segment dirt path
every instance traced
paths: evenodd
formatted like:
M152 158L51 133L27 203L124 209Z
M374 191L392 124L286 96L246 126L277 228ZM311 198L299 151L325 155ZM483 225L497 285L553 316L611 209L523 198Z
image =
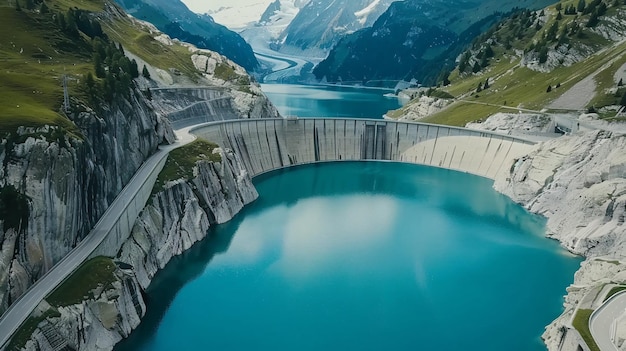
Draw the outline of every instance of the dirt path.
M572 110L582 110L586 108L595 95L596 86L595 77L602 69L601 69L588 76L574 85L574 86L551 103L548 107L549 109Z
M550 109L575 110L584 110L589 104L596 94L596 89L597 85L595 79L596 75L610 67L614 63L621 58L624 54L618 54L594 72L577 83L562 95L551 103L548 107ZM616 71L616 79L619 74L626 75L626 64ZM607 50L606 48L597 54L601 54Z

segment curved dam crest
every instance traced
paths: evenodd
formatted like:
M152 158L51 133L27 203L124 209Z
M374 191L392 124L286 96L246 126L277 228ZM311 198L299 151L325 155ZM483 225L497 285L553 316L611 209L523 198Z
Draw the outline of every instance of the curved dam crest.
M503 172L508 172L514 160L528 153L535 143L530 141L505 135L456 127L418 123L400 122L385 120L322 118L290 118L286 119L263 119L226 121L206 124L190 129L192 134L232 150L239 155L251 176L290 166L319 162L369 160L386 160L426 165L455 170L493 179Z

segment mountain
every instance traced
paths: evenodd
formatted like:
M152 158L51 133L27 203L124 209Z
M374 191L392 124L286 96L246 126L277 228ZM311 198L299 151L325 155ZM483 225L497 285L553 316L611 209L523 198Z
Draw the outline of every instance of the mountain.
M271 3L270 3L261 16L260 20L257 22L260 24L264 24L272 22L272 18L281 11L282 7L280 0L277 0Z
M238 32L244 28L248 28L257 24L272 21L270 17L277 15L282 16L287 13L292 13L291 7L297 10L290 19L294 17L298 10L304 6L309 0L255 0L239 4L227 4L226 2L212 1L202 6L209 7L208 11L199 11L205 12L213 18L216 22L224 25Z
M188 42L204 49L215 51L226 56L249 71L254 71L259 65L249 44L236 33L217 23L209 15L198 15L189 10L186 5L178 0L116 0L128 13L139 19L152 23L160 30L174 38Z
M389 6L394 0L315 0L307 3L298 13L276 42L276 47L284 52L313 50L322 51L329 50L342 36L371 25Z
M601 123L623 120L619 112L626 103L626 6L623 1L608 1L592 0L579 10L575 8L578 1L565 1L538 11L518 10L477 37L461 55L452 70L440 75L437 88L412 90L409 94L415 97L401 109L388 113L388 117L434 123L461 125L474 121L480 122L497 113L525 112L543 116L547 113L572 114L577 117L581 111L594 113Z
M541 8L553 3L553 0L532 0L518 1L504 0L407 0L393 3L384 14L380 16L372 26L346 36L332 49L327 58L314 69L315 77L333 82L338 81L352 81L361 82L369 80L400 79L410 80L414 78L421 82L429 82L435 79L442 67L453 64L456 57L470 41L500 19L503 13L519 6L532 9Z
M308 2L308 0L276 0L269 4L258 20L241 33L245 38L246 35L259 36L259 33L253 33L259 31L269 33L272 40L276 40L281 36L283 32L291 23L301 10Z

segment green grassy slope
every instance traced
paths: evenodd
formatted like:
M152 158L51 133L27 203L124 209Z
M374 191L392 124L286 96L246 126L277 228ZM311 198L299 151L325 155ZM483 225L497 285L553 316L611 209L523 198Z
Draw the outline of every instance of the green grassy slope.
M111 41L121 44L152 66L166 70L174 69L192 81L197 81L199 74L190 59L191 54L188 48L176 43L170 46L166 46L155 40L145 27L136 20L129 18L113 5L107 4L102 0L49 0L47 12L40 11L40 5L35 5L34 9L26 9L23 5L21 11L16 10L14 3L3 2L0 6L0 87L0 134L14 131L20 126L38 127L44 125L59 126L68 131L76 131L74 124L66 117L62 110L63 100L62 76L67 75L70 97L86 105L94 105L87 97L85 80L88 73L95 75L94 65L92 57L92 40L82 32L74 37L62 30L56 18L60 14L66 14L69 8L87 10L89 18L99 22ZM96 77L96 83L101 81Z
M459 72L459 65L449 76L451 84L442 89L456 97L455 102L443 111L425 118L425 122L459 125L472 121L483 119L496 112L509 112L517 110L542 110L578 82L588 76L593 75L597 86L595 95L590 105L597 108L618 103L621 95L609 91L617 89L613 76L626 61L626 43L610 41L594 33L593 29L585 26L592 14L563 15L564 10L571 4L576 5L577 1L561 1L561 16L553 5L545 9L542 23L538 26L527 20L520 17L506 20L479 38L466 53L469 59L464 72ZM521 53L527 57L538 57L542 44L552 50L561 45L569 47L571 52L594 52L578 62L568 66L558 63L547 72L532 70L522 65ZM607 13L599 17L601 26L605 23L616 22L626 23L626 5L607 3ZM484 58L487 44L493 52L493 57ZM550 37L549 30L554 26L557 30L553 40L545 39ZM484 85L485 80L489 80L489 89L477 89L479 84ZM483 67L475 72L471 69L476 62ZM395 111L391 114L398 117L403 111ZM575 26L581 29L575 31ZM551 91L547 92L549 85Z
M0 38L0 132L12 131L20 125L37 126L45 124L58 125L68 128L73 128L71 122L59 113L63 100L62 77L65 73L75 79L91 69L90 57L81 52L87 52L86 42L75 42L66 37L53 23L52 17L23 11L17 11L12 7L0 7L0 22L3 28ZM73 93L78 93L75 89Z

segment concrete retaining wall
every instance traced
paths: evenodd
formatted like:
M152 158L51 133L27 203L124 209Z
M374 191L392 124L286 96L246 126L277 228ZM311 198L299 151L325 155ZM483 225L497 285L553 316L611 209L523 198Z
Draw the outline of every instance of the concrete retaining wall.
M466 172L493 179L501 172L510 170L513 160L527 153L533 147L533 142L509 136L493 133L446 126L380 120L305 118L307 119L245 120L229 121L204 125L190 130L197 136L234 150L242 159L251 175L255 176L265 172L293 165L327 161L354 160L388 160L428 165Z
M151 195L155 183L159 174L163 168L167 159L168 152L162 150L153 157L157 158L155 165L146 165L147 167L136 174L137 179L131 180L131 184L135 187L132 191L122 193L115 201L120 201L123 205L116 207L114 213L107 213L101 219L93 230L103 231L107 233L89 256L89 258L100 256L115 257L123 243L130 237L131 231L140 213L146 205Z

